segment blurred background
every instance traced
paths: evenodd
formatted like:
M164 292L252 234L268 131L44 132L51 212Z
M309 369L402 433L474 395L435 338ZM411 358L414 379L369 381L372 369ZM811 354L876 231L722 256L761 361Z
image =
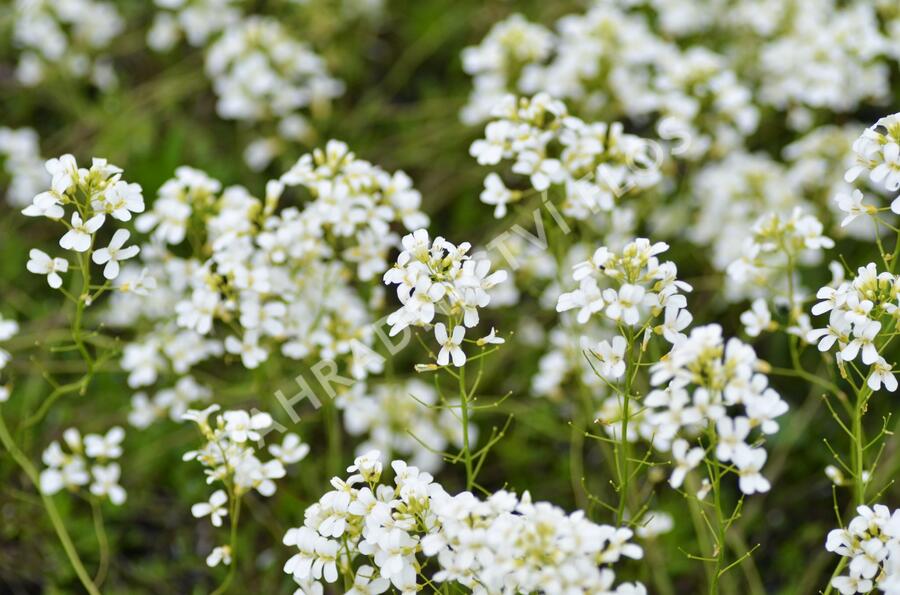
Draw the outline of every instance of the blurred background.
M149 204L179 165L191 165L228 185L241 184L260 197L267 181L287 171L300 156L334 138L346 142L355 154L390 171L405 170L422 195L432 234L482 247L517 221L529 229L532 223L524 210L497 221L479 198L487 171L469 155L469 145L484 134L483 123L464 124L459 117L472 92L473 78L463 69L462 48L480 44L495 24L517 12L551 30L563 15L585 13L587 1L427 0L368 3L364 0L252 1L232 3L244 13L273 17L289 35L311 47L344 87L341 95L305 110L302 140L284 142L268 163L248 165L245 152L271 122L224 119L217 111L217 95L204 69L208 44L175 43L167 52L149 48L147 38L166 2L115 0L123 26L102 52L116 79L80 77L48 65L37 84L23 84L21 58L26 44L16 37L22 1L5 0L0 8L0 127L34 129L43 158L73 153L81 163L100 156L125 169L127 181L139 183ZM816 388L798 379L772 376L771 381L792 408L770 441L767 471L773 490L747 499L733 534L735 551L753 548L755 565L734 570L730 593L814 594L828 582L835 558L824 550L825 534L836 525L835 508L845 511L844 495L836 497L823 468L834 462L822 440L847 446ZM510 422L504 436L487 459L479 482L492 489L529 490L536 500L549 500L569 510L585 506L599 523L608 513L584 495L612 492L603 450L588 440L583 449L584 486L573 486L571 383L550 397L535 396L532 382L557 314L540 304L540 292L524 292L515 308L491 310L486 324L517 333L486 365L483 394L511 397L477 415L482 437ZM197 467L180 461L199 441L195 428L166 422L141 431L129 429L125 463L128 504L105 513L113 560L104 593L205 593L220 582L224 569L209 570L202 561L216 541L212 528L190 516L190 505L208 497ZM69 314L42 278L24 269L31 247L55 244L58 233L48 224L23 217L13 203L0 205L0 312L21 322L22 332L6 347L15 355L8 369L17 395L4 409L8 421L27 415L49 391L41 372L78 373L77 360L47 349L66 328ZM272 500L250 498L240 537L243 556L232 592L287 593L295 587L281 568L287 556L280 542L286 528L301 524L303 509L324 492L327 479L350 463L358 438L345 433L337 454L324 455L326 412L309 409L293 428L313 447L312 455L291 471ZM636 198L635 236L668 241L680 276L695 287L689 303L697 324L719 322L729 335L745 336L738 316L748 308L748 299L725 299L727 275L714 261L719 245L688 240L683 233L701 214L691 181L707 162L666 163L667 189ZM0 461L0 593L75 593L80 588L43 513L33 487L4 453ZM784 148L820 124L848 125L850 141L877 118L900 109L900 79L895 58L885 58L889 93L877 100L861 99L842 109L806 105L811 123L798 131L792 109L760 104L760 125L744 139L744 150L785 163ZM133 392L121 371L112 365L97 375L88 394L61 401L33 434L23 437L22 449L37 461L44 446L70 425L98 429L125 424ZM665 572L677 593L697 593L704 583L702 566L680 547L695 541L683 499L661 496L652 505L675 518L674 530L659 537L658 557L625 568L624 576L644 580L654 593L652 574ZM295 375L308 373L307 364L287 361L260 374L249 374L239 364L211 362L205 371L216 384L215 400L231 407L271 407L279 423L291 424L272 402L273 391L296 392ZM643 13L662 39L688 47L706 47L734 57L737 43L724 29L672 34L659 25L654 2L622 2L620 8ZM56 498L85 563L96 564L96 540L88 505L75 498ZM619 108L588 109L571 103L571 112L589 121L621 120L629 133L655 137L654 118L631 118ZM888 440L880 462L880 477L888 480L881 502L897 504L900 493L890 480L900 469L897 440ZM789 359L786 336L774 333L754 343L761 358L776 365ZM848 267L863 265L872 243L835 235ZM828 208L832 187L805 189L803 199L829 218L828 232L838 229ZM874 401L867 416L874 429L897 408L892 394ZM602 227L581 226L565 242L602 246ZM825 263L802 270L803 286L816 289L832 277ZM462 489L465 477L458 466L446 465L436 474L448 490ZM414 344L395 359L393 368L405 374L422 358ZM840 177L849 146L846 136L832 163L818 159ZM836 2L834 6L865 4L887 16L900 10L880 3ZM818 354L804 353L810 369L817 370ZM723 188L719 199L727 212L730 194ZM13 180L8 171L0 174L0 189ZM722 162L724 151L705 160ZM747 80L754 93L760 81Z

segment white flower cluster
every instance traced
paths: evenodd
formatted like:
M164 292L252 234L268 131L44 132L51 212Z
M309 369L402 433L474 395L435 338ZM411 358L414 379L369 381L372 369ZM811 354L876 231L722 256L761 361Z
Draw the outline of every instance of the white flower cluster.
M543 91L577 105L577 112L584 116L636 120L656 117L659 127L693 139L683 155L694 159L710 152L720 155L741 145L746 137L757 130L763 105L789 112L793 124L804 129L814 122L813 108L851 113L861 102L885 99L890 89L889 60L899 53L882 31L900 28L896 15L867 3L841 4L835 0L797 0L790 2L747 0L712 1L640 0L626 3L601 0L592 4L585 14L568 14L557 21L554 32L515 15L495 25L480 45L463 50L463 68L474 77L472 94L461 116L468 124L482 121L505 92L532 94Z
M573 380L590 389L593 395L605 394L606 386L604 379L596 374L595 369L585 357L585 353L596 350L597 346L596 337L610 335L610 330L602 326L595 321L591 321L586 325L579 325L575 328L564 323L550 330L537 346L547 349L538 362L538 369L531 379L531 391L533 395L545 397L564 403L569 396L567 381Z
M40 156L39 139L37 133L31 128L12 129L0 126L0 157L3 161L3 167L10 180L7 191L7 201L11 206L21 208L29 205L34 197L50 184L50 178L44 167L45 159Z
M191 47L204 47L221 32L237 25L245 16L241 8L247 4L236 0L154 0L157 10L152 25L147 34L147 43L150 48L159 52L169 52L183 38ZM348 19L360 17L371 18L378 16L383 7L383 0L344 0L330 7L330 17L337 16ZM309 4L308 0L286 0L275 5L280 9L286 6L300 6Z
M434 325L435 337L441 347L436 359L438 366L447 366L451 361L456 368L465 365L467 357L462 347L466 330L479 324L479 310L489 305L491 298L489 291L508 277L505 270L492 272L490 259L469 256L470 244L465 242L457 246L440 237L430 240L427 230L419 229L402 238L402 250L395 265L384 274L384 282L388 285L397 285L397 295L402 305L387 318L391 337L411 326L430 326L437 313L447 317L448 323L440 322ZM474 342L481 346L490 343L503 343L503 339L495 337L492 329L490 334Z
M900 112L881 118L864 132L853 144L855 163L846 171L845 178L846 183L854 183L865 171L872 185L883 192L889 193L893 198L890 204L890 211L900 215L900 196L896 195L900 187ZM874 216L878 212L886 209L870 205L863 204L864 194L858 189L849 194L840 194L836 198L839 209L847 215L841 225L847 225L860 215Z
M463 51L464 69L474 76L474 90L462 114L463 121L473 124L490 116L492 107L505 92L538 93L547 92L578 107L576 111L584 116L641 120L657 115L661 134L691 138L690 146L683 146L681 153L688 158L700 158L712 149L722 153L737 146L758 127L759 114L747 85L739 81L727 58L704 47L682 48L652 31L646 17L611 2L597 2L583 15L569 15L558 20L556 35L516 15L496 25L481 44Z
M320 108L343 93L343 83L329 76L323 59L304 44L293 38L276 18L250 16L227 28L209 48L206 57L206 71L218 96L217 111L222 118L275 125L277 136L259 139L246 148L245 159L253 169L262 169L281 152L280 139L296 141L308 136L308 125L298 111L304 108Z
M502 101L509 92L516 90L516 80L512 77L524 67L534 63L539 63L549 58L556 40L551 32L541 25L528 22L521 14L515 14L493 25L481 44L465 48L462 53L463 69L473 77L474 90L468 104L460 114L465 123L474 124L489 118L496 104Z
M106 248L95 248L97 233L109 217L121 222L130 222L133 213L144 212L144 203L141 186L121 180L122 170L103 159L93 158L91 169L79 168L73 156L68 154L46 162L46 169L51 177L51 188L35 196L31 204L21 212L27 216L47 218L59 222L68 230L58 241L61 248L75 253L76 260L87 254L96 265L103 265L103 275L109 282L119 277L120 263L137 255L140 249L136 246L124 246L131 234L126 230L117 228ZM65 258L53 257L36 248L30 251L27 269L33 273L47 276L48 285L57 290L62 284L61 273L67 273L70 262ZM87 293L80 298L89 305L93 298ZM72 207L70 220L67 214L67 207ZM87 261L82 266L90 266Z
M477 594L506 593L582 593L637 595L647 593L640 583L625 583L615 586L616 575L611 566L623 558L641 559L643 549L630 542L632 531L593 523L581 512L568 514L550 503L532 503L527 492L521 498L502 490L482 501L467 491L452 497L428 474L399 460L393 461L394 485L381 483L382 467L377 450L358 458L348 470L349 479L332 478L333 489L305 511L304 526L287 531L283 543L298 550L286 563L284 569L301 587L297 593L311 593L315 583L335 583L340 576L354 576L352 594L382 593L393 587L404 594L419 591L421 580L460 585ZM438 566L430 579L424 573L431 560Z
M773 214L788 218L798 206L805 212L814 212L812 206L798 199L799 191L790 179L786 167L762 153L735 152L724 159L704 166L692 180L691 190L696 202L696 219L690 223L686 236L694 243L710 246L712 264L724 272L729 265L742 257L746 243L753 239L752 222Z
M384 361L373 352L372 306L363 301L353 282L373 280L387 268L387 254L398 242L390 226L428 223L419 209L421 197L403 172L391 174L354 156L342 142L330 141L325 150L303 156L283 178L268 183L266 200L257 199L240 186L221 189L221 184L199 171L184 167L178 169L176 178L163 185L152 210L137 220L138 229L150 233L154 243L146 248L144 262L156 277L167 281L150 299L119 300L115 306L122 323L142 315L156 321L155 329L126 347L122 366L132 374L129 381L133 388L152 384L169 365L179 376L204 359L227 352L239 357L247 368L257 368L275 348L291 359L314 357L342 360L358 380L381 370ZM278 207L288 189L297 186L311 198L301 206ZM182 244L189 246L189 257L183 256ZM226 326L231 334L219 339Z
M183 457L184 461L196 460L204 466L208 484L219 482L225 486L226 490L219 489L212 493L208 502L199 503L192 506L192 515L198 518L209 516L214 527L222 526L222 518L229 514L229 504L233 515L235 503L228 504L230 499L237 501L246 493L253 490L265 497L273 495L277 488L274 480L286 476L285 465L297 463L309 453L309 447L295 434L286 434L281 445L271 445L268 450L272 458L265 462L260 459L261 453L255 446L272 428L274 422L270 414L231 409L218 414L219 406L214 404L203 410L187 410L182 419L196 423L206 442L200 450L187 452ZM230 545L216 547L207 559L208 566L214 566L221 562L229 565L231 556ZM215 420L211 424L208 417L215 413Z
M105 435L89 434L82 439L80 432L74 428L67 429L63 434L63 440L69 451L65 452L58 441L52 441L42 454L42 460L46 468L40 473L39 486L42 493L52 495L64 489L75 491L89 484L89 492L98 498L108 498L113 505L121 505L126 500L126 491L119 484L121 469L118 463L113 462L123 454L121 444L125 436L124 430L119 427L113 427ZM88 468L89 461L93 464Z
M888 96L890 87L890 69L881 59L889 52L889 42L881 33L876 12L871 3L852 3L845 5L835 0L795 0L793 10L785 10L777 36L766 39L759 56L760 78L760 100L781 110L798 104L814 108L826 108L839 112L849 112L866 100L882 101Z
M13 41L22 51L16 71L16 77L22 85L31 86L39 84L47 77L49 68L57 68L69 76L77 78L89 78L93 84L102 89L113 86L117 79L110 62L100 55L124 29L125 24L114 3L98 0L15 0L12 12L14 23Z
M863 505L856 508L857 516L852 519L846 529L833 529L827 536L826 549L850 560L848 566L849 574L836 576L831 581L831 585L843 595L853 595L857 593L872 593L875 589L888 595L900 595L900 511L896 510L892 513L887 506L877 504L872 507Z
M584 324L595 315L601 314L618 325L663 335L669 343L676 344L685 337L681 332L690 324L692 317L686 309L687 301L682 292L691 292L691 286L677 279L677 266L671 261L659 262L657 255L667 251L669 246L662 242L652 244L646 238L639 238L628 244L619 252L614 252L605 247L598 248L588 260L578 263L573 270L573 279L579 283L578 289L560 295L556 308L560 312L577 309L577 323ZM600 348L601 361L610 365L609 372L616 371L611 377L615 378L624 373L624 364L619 366L624 350L624 338L617 337L612 346L603 343ZM664 312L665 319L662 325L653 328L650 323Z
M152 25L147 34L147 44L153 50L163 52L171 50L183 36L189 45L195 47L204 47L212 38L223 30L238 23L243 16L235 0L154 0L157 10Z
M398 244L398 237L390 232L390 226L397 222L410 232L427 226L430 218L421 210L422 196L413 186L410 177L402 171L390 173L368 162L357 158L343 142L332 140L327 143L324 150L316 150L301 157L293 167L279 179L284 187L300 187L314 198L307 206L298 223L283 229L276 229L266 238L275 259L285 252L290 252L297 236L304 242L292 251L316 251L315 246L309 246L316 235L333 235L346 247L341 254L344 260L356 264L358 277L364 281L373 280L387 268L387 253Z
M530 187L541 193L556 184L564 189L563 214L584 221L599 212L611 211L620 195L634 188L646 188L658 183L659 173L654 148L647 140L623 132L622 124L588 123L568 114L564 104L543 92L530 99L506 95L491 110L492 121L485 127L485 138L474 141L469 152L483 165L497 165L503 160L514 160L511 172L528 177ZM494 217L501 218L507 213L507 204L519 201L523 195L522 190L508 190L498 173L490 173L485 180L485 188L480 197L483 203L495 206Z
M823 225L815 216L804 213L800 207L796 207L787 217L775 212L766 213L751 226L751 237L745 240L741 257L727 266L726 270L731 283L727 284L726 292L731 296L750 294L756 296L772 295L779 290L791 300L796 296L786 295L799 288L791 286L795 280L786 281L785 274L794 275L793 267L801 265L813 265L822 262L823 249L834 248L834 241L823 235Z
M132 398L131 409L128 416L129 423L135 427L141 429L148 427L156 420L166 417L175 422L183 421L184 414L197 403L208 401L212 395L212 391L207 387L198 383L192 376L188 375L178 379L174 386L160 390L151 398L144 392L135 393Z
M657 387L642 400L643 412L638 433L646 439L651 440L656 448L672 454L674 467L669 481L674 488L680 487L687 473L698 466L708 457L717 465L722 464L726 474L732 472L739 476L739 488L745 494L768 491L771 485L760 472L768 456L762 445L764 437L778 432L777 418L787 412L788 405L768 383L767 377L758 371L764 368L752 347L734 338L724 342L720 325L709 325L693 329L687 339L676 344L667 356L651 367L651 384Z
M14 320L4 319L0 314L0 343L10 340L19 332L19 324ZM0 373L5 369L12 357L10 353L0 346ZM10 393L8 386L0 385L0 403L6 402L9 399Z
M811 312L816 316L830 313L826 327L809 331L807 338L810 343L817 343L820 351L829 351L836 346L839 365L851 364L855 369L857 357L866 366L870 366L867 376L868 386L875 392L883 387L890 392L896 391L898 382L892 371L892 365L879 353L893 338L893 328L900 313L900 276L885 272L878 273L876 263L870 263L866 266L858 268L856 276L848 282L839 277L832 284L819 289L816 296L820 301L812 307Z
M438 394L434 387L416 379L406 381L376 385L369 388L363 383L357 383L336 399L336 404L343 412L344 427L350 435L367 436L356 448L358 455L373 450L402 456L417 468L429 472L436 472L442 465L443 459L439 453L447 451L450 445L459 448L463 446L462 430L460 421L450 408L439 403ZM471 443L477 442L477 427L470 423L469 436Z
M719 162L711 162L700 169L691 182L696 214L691 222L687 217L687 211L677 201L669 208L661 208L653 217L655 227L675 234L685 230L684 237L698 244L711 247L711 260L715 267L728 273L732 282L725 285L725 298L735 301L762 296L766 286L774 287L784 296L788 293L787 248L793 243L792 265L797 269L821 263L821 250L831 246L830 237L849 236L871 240L877 229L868 216L854 221L860 214L875 214L875 208L860 204L863 194L843 180L843 171L853 164L852 145L853 126L818 128L784 148L783 163L761 153L735 152ZM792 229L790 238L784 236L785 246L779 245L777 238ZM800 280L798 274L793 281L797 286ZM803 293L798 285L794 293ZM843 228L836 224L843 219Z

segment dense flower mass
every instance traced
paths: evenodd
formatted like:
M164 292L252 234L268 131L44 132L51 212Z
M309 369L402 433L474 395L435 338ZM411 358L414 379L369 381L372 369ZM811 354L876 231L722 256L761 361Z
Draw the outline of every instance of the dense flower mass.
M807 340L817 344L820 351L836 349L839 362L843 365L850 365L859 370L855 362L869 370L867 384L874 392L883 388L893 393L897 388L897 381L892 371L892 366L880 353L891 339L900 301L900 277L885 271L879 272L875 263L869 263L866 267L859 267L855 277L848 281L839 280L836 286L825 286L818 290L816 297L819 301L812 308L812 315L829 315L826 327L808 331Z
M447 323L441 322L434 324L434 335L440 347L436 360L438 366L447 366L451 361L456 368L466 364L466 355L462 347L466 331L479 324L479 309L488 306L491 299L490 290L508 277L504 270L491 272L491 260L467 255L471 247L467 242L457 246L438 236L432 241L424 228L402 238L402 249L395 265L384 274L384 282L389 285L397 285L397 296L402 306L387 318L392 336L411 326L429 326L437 315L446 317ZM493 342L503 343L503 339L493 337L493 333L476 341L480 345Z
M391 174L354 156L343 143L331 141L324 150L304 155L288 173L267 185L265 200L258 199L241 187L222 188L221 183L198 170L182 166L162 187L152 209L135 221L138 229L151 235L152 241L142 262L152 275L167 282L146 299L134 291L120 298L112 315L123 322L132 320L129 311L155 320L155 329L127 346L122 360L133 387L151 386L167 368L180 376L205 359L227 353L252 369L262 365L276 351L293 360L318 357L343 360L357 380L382 367L383 359L372 351L374 335L370 305L355 292L353 281L369 282L387 268L387 253L398 241L390 226L428 223L419 209L421 198L402 171ZM300 206L285 205L291 188L307 191L313 198ZM188 258L180 255L185 245L195 251ZM139 269L133 269L129 278L139 278Z
M69 428L63 434L63 442L70 452L65 452L58 441L53 441L43 452L42 461L46 467L40 474L40 489L45 494L52 495L64 489L75 492L85 486L89 486L89 493L96 497L108 499L114 505L122 505L126 499L126 492L120 484L121 466L115 461L121 457L123 452L121 444L125 437L124 429L115 426L104 435L90 434L84 436L75 428Z
M681 292L691 292L691 286L677 279L677 266L671 261L660 263L656 256L667 250L669 246L662 242L651 244L648 239L640 238L625 246L619 254L604 247L598 248L589 260L576 264L573 270L573 279L580 284L574 292L560 294L556 309L561 312L578 308L577 321L584 325L592 315L603 315L614 323L642 330L650 330L649 322L664 311L666 322L660 331L670 343L676 343L684 336L679 332L690 324L691 316L686 310L687 302Z
M300 108L319 107L343 92L343 84L329 76L322 59L305 45L295 39L274 19L249 17L226 29L221 37L210 46L206 58L206 71L218 96L217 111L222 118L258 122L268 120L276 127L277 136L257 140L245 149L245 159L254 169L263 169L280 151L279 138L297 141L304 140L308 133L308 124L296 113Z
M852 595L858 593L869 593L875 590L891 595L900 593L900 511L892 511L884 505L877 504L872 507L860 506L856 509L857 515L848 524L846 528L832 530L827 536L826 549L849 560L849 574L836 576L831 580L831 585L843 595Z
M566 191L562 211L567 216L583 220L596 213L612 211L620 195L634 188L651 186L659 180L653 148L645 139L623 132L622 124L588 123L568 114L564 104L542 92L530 99L508 95L501 98L491 112L492 120L485 128L485 138L477 140L471 145L470 153L482 165L497 165L503 160L514 160L511 172L528 177L530 187L537 192L545 191L553 185L559 185ZM506 214L508 204L522 200L525 195L522 190L507 189L498 173L490 173L485 180L485 188L480 197L483 203L495 206L494 216L500 218Z
M666 358L651 368L651 383L657 388L645 396L643 404L646 408L640 434L652 441L657 448L671 452L675 465L669 481L676 488L681 485L687 472L700 465L705 457L714 457L719 463L731 465L720 469L713 463L715 477L731 472L738 474L740 491L746 494L769 491L772 484L760 473L768 455L760 445L764 436L776 433L780 427L776 419L788 412L788 405L768 383L767 377L759 372L761 365L752 347L736 339L723 340L721 326L711 325L693 329L687 339L675 345Z
M332 478L333 489L305 511L304 525L287 531L283 542L297 550L283 568L300 586L299 592L308 592L314 582L334 583L342 576L352 576L354 585L368 587L353 593L381 593L391 586L405 593L421 589L420 574L429 563L437 566L433 579L436 583L455 583L476 593L587 592L639 595L647 592L640 583L624 583L614 586L616 579L612 566L622 558L640 559L644 554L639 546L631 542L632 530L591 523L582 513L568 514L550 503L533 503L527 492L520 498L511 492L499 491L482 500L467 491L451 497L432 476L397 459L391 463L394 485L382 481L383 468L378 451L372 451L357 458L346 479Z
M113 86L118 80L109 60L103 58L102 51L125 29L125 23L114 3L101 0L67 0L59 3L46 0L15 0L12 12L14 20L14 40L21 51L15 77L25 86L39 85L54 68L71 77L89 79L96 87L105 88Z
M399 2L392 0L8 0L0 10L0 243L0 480L0 580L6 593L232 593L292 591L297 595L413 593L595 595L823 593L900 595L900 496L896 370L900 357L900 27L898 0L591 0L585 3Z
M94 158L90 169L79 168L73 156L69 154L47 161L45 166L50 178L50 189L37 194L22 213L30 217L42 217L58 222L67 229L57 244L65 250L76 253L67 257L52 257L38 248L31 249L27 269L32 273L47 276L48 285L57 290L63 285L60 273L68 272L71 257L85 274L90 261L103 266L103 276L111 282L119 276L120 262L133 258L141 249L134 245L124 246L131 234L127 229L118 228L105 248L97 248L98 232L109 219L119 223L131 221L133 213L142 213L145 208L141 186L121 180L123 170L102 159ZM96 297L86 294L78 297L78 301L89 306ZM104 291L107 286L101 286L96 295Z
M301 442L297 434L286 434L282 444L269 446L270 459L264 463L260 458L262 454L256 446L273 428L273 418L267 413L232 410L219 413L219 405L212 405L203 410L188 410L182 415L183 419L195 423L206 442L199 450L184 453L184 461L196 460L203 465L208 484L221 483L226 490L219 489L213 492L208 501L195 504L191 510L193 516L198 518L209 516L214 527L222 526L222 517L230 514L232 518L238 516L241 499L246 493L252 490L265 497L271 497L277 489L274 480L286 477L285 466L299 462L308 454L309 446ZM221 562L229 565L231 544L215 547L207 559L208 566L215 566Z

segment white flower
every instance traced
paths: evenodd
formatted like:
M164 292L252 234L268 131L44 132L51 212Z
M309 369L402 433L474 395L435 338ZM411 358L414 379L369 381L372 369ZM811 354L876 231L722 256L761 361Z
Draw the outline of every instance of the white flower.
M225 430L233 441L238 443L242 443L248 440L259 441L261 437L259 430L267 429L272 425L273 421L271 416L266 413L257 413L252 416L245 411L240 410L236 411L227 411L222 414L225 421Z
M79 172L76 160L72 154L66 154L58 158L52 158L46 161L45 168L52 178L51 185L52 191L59 195L64 194L80 180Z
M19 324L14 320L10 320L4 319L0 314L0 341L6 341L10 339L19 332Z
M703 459L705 454L703 449L699 447L690 448L689 444L686 440L678 439L672 445L672 454L675 464L675 468L670 476L669 483L673 488L677 488L681 486L687 473L698 466Z
M640 321L640 312L638 308L643 302L645 297L646 291L642 286L629 284L624 284L617 293L614 289L608 289L603 292L603 298L607 302L606 315L612 320L617 321L621 320L627 324L634 326Z
M230 353L241 355L242 363L249 369L256 369L268 356L268 351L259 345L259 333L255 330L247 330L241 339L233 336L228 336L225 341L225 350Z
M156 279L149 274L149 269L145 267L137 274L132 274L133 269L126 269L127 272L117 279L116 288L123 293L132 293L139 296L145 296L149 295L151 291L157 288Z
M742 313L739 320L744 324L746 333L752 337L757 337L765 330L769 329L772 323L771 314L764 299L759 298L753 301L751 309Z
M839 209L848 214L841 222L841 227L846 227L859 216L870 212L871 207L863 204L864 196L860 190L856 189L850 194L838 194L836 198L837 204Z
M849 340L849 333L851 329L851 325L845 316L831 316L831 323L825 329L816 329L808 332L806 338L810 343L814 343L818 342L818 347L819 351L824 352L832 348L837 341L844 342Z
M814 305L811 310L812 314L817 316L823 314L843 305L847 300L848 295L847 290L842 288L837 289L826 286L819 289L815 296L822 301Z
M65 215L59 196L51 192L42 192L34 197L32 204L25 208L22 212L25 216L36 217L42 216L54 220L62 219Z
M600 374L609 379L617 379L623 376L626 370L626 364L624 358L627 343L624 337L617 336L612 339L612 343L605 340L600 342L597 347L596 356L600 363Z
M94 434L89 434L84 437L85 454L89 457L96 458L115 459L120 457L122 453L121 444L125 436L124 430L120 426L115 426L108 431L105 436Z
M492 172L484 179L484 188L479 197L482 202L489 205L495 205L494 213L494 217L499 219L505 216L507 212L507 204L515 200L515 195L504 184L500 176Z
M367 565L363 565L357 571L354 580L354 586L348 591L346 595L378 595L388 590L391 585L390 580L382 577L375 578L378 574L375 569Z
M137 246L133 245L123 249L123 246L130 236L130 232L123 229L118 229L114 234L107 248L98 249L92 255L92 260L99 265L106 264L103 273L106 279L112 280L119 276L120 262L131 258L137 255L141 249Z
M880 357L874 344L874 340L881 329L881 323L876 321L870 321L861 329L859 323L854 330L854 337L841 351L841 356L844 361L851 361L855 359L858 353L862 350L862 360L864 364L871 365Z
M38 249L31 249L29 253L29 260L26 264L27 270L33 273L43 275L47 275L47 281L51 288L56 289L62 286L62 277L58 274L68 272L69 262L62 258L52 258L44 252Z
M231 565L232 558L231 557L231 549L229 545L224 545L215 547L206 559L206 562L209 567L214 567L221 563L227 566Z
M93 466L91 470L94 480L90 487L90 492L96 496L101 497L107 496L111 503L118 506L122 504L126 499L126 491L118 484L121 472L120 466L116 463L111 463L105 466L99 465Z
M725 416L717 420L716 426L718 443L716 449L716 455L719 460L725 462L731 460L735 452L740 446L744 445L751 429L750 420L742 415L735 418Z
M662 327L663 336L668 341L673 344L677 343L685 339L686 336L681 332L691 324L693 317L687 309L674 306L667 306L665 312L664 321Z
M752 448L744 444L738 444L733 454L732 459L740 474L739 485L742 492L748 495L758 492L767 492L770 488L770 483L762 476L760 472L767 458L767 454L765 450L760 448Z
M306 457L310 450L309 445L302 442L299 436L293 433L289 433L285 435L281 445L274 444L269 446L268 450L272 455L286 465L296 463Z
M131 213L143 213L145 206L140 185L133 183L127 183L123 181L118 181L106 190L99 200L92 201L94 209L110 215L120 221L129 221L132 217Z
M212 493L208 502L203 502L192 505L191 510L192 515L196 518L201 518L208 515L213 526L218 527L222 525L222 518L228 514L227 509L225 505L229 499L225 491L220 489Z
M481 338L476 340L476 345L483 346L487 344L505 344L505 339L497 336L494 327L491 327L489 334Z
M85 223L77 212L72 214L71 225L71 229L60 239L59 244L62 248L79 252L85 252L89 250L91 246L93 235L103 224L105 220L105 215L99 214L92 217Z
M457 367L462 367L466 361L466 356L460 346L463 341L465 333L465 327L458 325L454 327L450 336L448 335L446 326L442 323L437 323L434 330L436 339L441 346L437 359L437 364L443 366L447 366L452 356L453 365Z
M874 391L880 390L883 383L886 391L895 392L898 387L898 382L892 371L891 365L887 363L884 358L880 357L874 362L866 385Z
M843 595L853 595L857 593L868 593L872 591L874 585L871 579L866 579L861 577L845 576L839 576L832 579L831 585L839 591Z
M876 166L870 174L871 180L878 183L882 183L889 190L893 192L900 189L900 145L896 141L885 144L882 150L883 154L883 162Z

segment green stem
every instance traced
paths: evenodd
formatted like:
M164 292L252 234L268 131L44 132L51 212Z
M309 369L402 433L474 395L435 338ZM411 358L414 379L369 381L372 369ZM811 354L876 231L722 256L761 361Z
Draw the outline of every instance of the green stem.
M585 424L583 413L581 410L571 422L571 430L569 454L570 482L577 507L582 510L587 510L589 503L585 488L583 484L584 480L584 444Z
M81 259L82 285L80 293L77 298L75 315L73 321L73 325L72 329L73 339L88 367L89 373L93 365L93 360L84 343L82 335L82 326L84 310L86 306L86 299L90 292L90 250L81 255Z
M465 366L460 368L458 376L459 382L459 386L463 443L463 451L464 463L466 471L466 489L470 491L473 487L474 483L474 478L472 464L472 456L470 447L469 430L469 420L468 401L469 397L466 384L465 375Z
M41 495L41 500L72 567L87 592L91 595L100 595L100 592L87 572L67 531L59 513L51 497L40 491L39 476L37 471L25 454L15 445L2 417L0 415L0 440L13 458L26 474Z
M628 439L628 433L630 414L630 401L633 376L632 372L633 362L633 334L629 332L627 351L627 358L625 376L625 383L623 395L620 442L617 452L619 460L618 466L619 470L619 502L617 510L617 523L620 527L625 523L626 507L629 491L630 469L630 445Z
M716 561L713 575L713 579L710 583L709 591L710 595L716 595L718 590L720 575L724 566L726 557L725 528L725 524L722 512L720 486L721 473L717 465L713 465L716 469L714 476L712 491L716 515Z
M99 564L97 572L93 580L94 584L98 586L102 585L107 576L109 565L109 548L108 541L104 525L100 504L97 498L91 497L90 500L95 532L97 538L99 551Z
M852 429L853 434L852 443L853 456L852 463L854 474L854 498L857 506L866 504L865 492L866 490L866 483L864 479L865 467L864 455L865 445L864 431L862 424L862 419L864 414L868 393L867 387L857 392L857 401L854 410Z
M833 579L837 577L842 571L848 563L849 559L848 557L842 557L839 563L836 567L828 582L827 586L822 595L830 595L833 589L832 584Z
M712 544L709 538L707 521L705 519L705 514L701 507L703 503L694 496L701 486L692 472L687 474L685 482L688 493L686 497L688 501L692 524L699 543L700 549L704 554L705 560L705 552L712 550ZM710 586L715 582L714 575L709 563L703 562L703 568ZM694 559L698 558L694 555Z
M329 399L325 406L326 428L328 443L328 474L331 476L339 476L342 470L342 439L341 432L342 430L338 411L333 401Z
M241 505L240 497L232 496L230 538L230 548L231 562L230 567L225 579L217 589L211 595L221 595L227 591L235 576L237 564L237 530Z

